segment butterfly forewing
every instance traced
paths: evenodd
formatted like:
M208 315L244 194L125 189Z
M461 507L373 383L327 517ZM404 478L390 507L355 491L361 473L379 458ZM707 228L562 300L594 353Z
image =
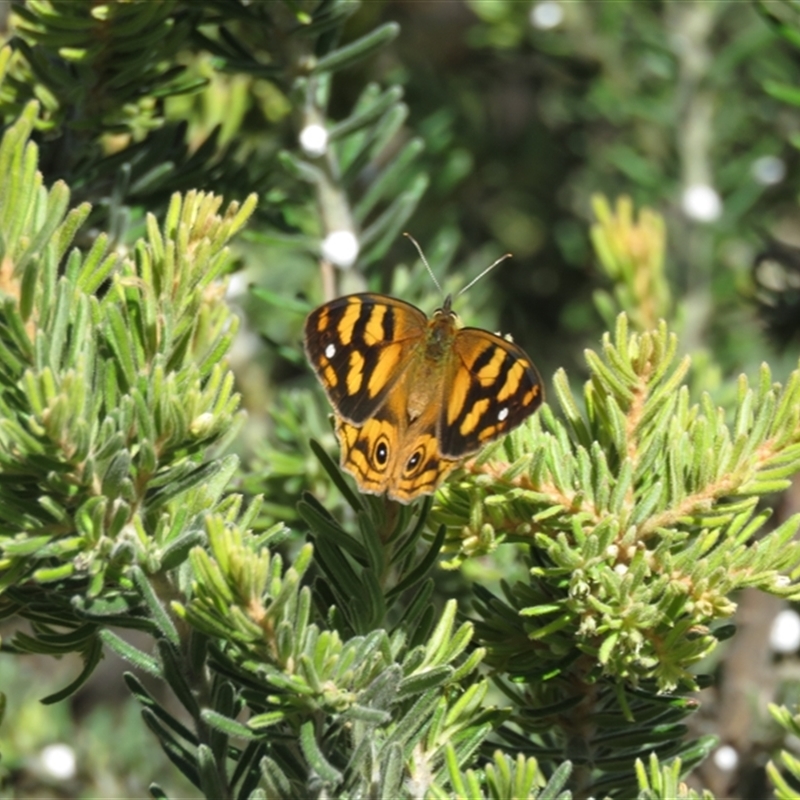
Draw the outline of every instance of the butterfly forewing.
M476 452L486 444L515 428L538 408L543 398L541 379L531 361L522 349L513 343L482 329L464 328L458 331L453 343L453 353L444 382L444 396L440 414L438 438L442 455L451 458L459 458Z
M305 323L305 345L306 353L332 404L343 418L358 426L374 415L408 367L426 336L427 318L419 309L407 303L387 296L365 293L341 297L323 305L311 312Z

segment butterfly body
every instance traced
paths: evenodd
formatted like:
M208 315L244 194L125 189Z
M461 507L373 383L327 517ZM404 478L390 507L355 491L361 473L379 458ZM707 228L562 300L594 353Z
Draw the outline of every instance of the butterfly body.
M541 404L542 394L541 380L527 355L515 344L481 329L461 327L448 299L430 318L411 304L383 295L366 293L340 297L312 311L305 323L305 350L336 412L336 428L341 447L341 466L355 477L361 490L407 503L422 495L432 493L459 461L518 425Z

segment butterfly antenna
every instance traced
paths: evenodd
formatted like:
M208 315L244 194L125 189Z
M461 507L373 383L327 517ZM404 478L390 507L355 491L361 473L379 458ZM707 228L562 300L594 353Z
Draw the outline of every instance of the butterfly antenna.
M429 264L418 242L409 233L405 232L403 233L412 243L415 247L423 263L427 269L435 284L444 299L444 293L441 286Z
M487 274L493 269L507 259L512 257L512 254L506 253L493 262L492 264L485 269L458 292L457 297L463 294Z

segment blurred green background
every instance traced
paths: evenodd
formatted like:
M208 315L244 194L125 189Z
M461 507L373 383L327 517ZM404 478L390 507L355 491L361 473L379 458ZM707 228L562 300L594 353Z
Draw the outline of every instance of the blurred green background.
M356 39L389 20L400 24L400 36L368 60L335 76L328 113L333 121L347 117L368 84L402 87L409 115L381 159L389 165L410 141L423 144L402 181L428 184L405 228L420 242L447 291L457 291L504 251L514 256L460 299L457 308L466 322L511 333L533 358L546 381L561 366L578 386L584 377L583 349L596 346L611 321L596 293L611 287L591 248L592 195L629 196L637 209L647 205L666 218L666 271L673 297L670 321L695 364L694 381L723 405L733 396L737 373L755 375L759 362L769 361L778 380L796 365L800 332L800 237L797 193L800 164L800 4L793 2L610 0L441 0L430 2L373 1L362 4L348 20L342 40ZM145 211L161 212L171 191L197 188L219 192L229 200L260 192L259 212L238 245L239 268L228 291L245 322L232 359L250 418L237 446L244 459L241 488L266 494L264 526L274 519L297 521L293 506L301 490L312 489L330 507L336 496L306 445L310 433L334 450L328 412L301 355L301 329L306 310L323 299L318 259L297 243L322 235L312 189L280 165L281 150L298 152L298 100L278 72L220 71L217 58L197 40L172 55L200 88L137 107L124 133L110 127L91 143L109 170L88 169L80 146L65 147L64 136L43 130L39 140L46 183L64 176L73 187L75 199L94 203L93 225L113 232L122 248L141 233ZM0 675L10 703L0 737L5 797L138 797L155 778L176 798L196 795L177 778L126 700L117 664L99 672L69 706L41 707L37 701L70 681L78 663L31 662L0 654ZM796 649L777 654L768 636L780 605L772 599L741 597L740 635L702 670L718 675L718 687L704 693L696 733L717 732L739 755L734 770L711 763L696 776L720 797L764 797L763 764L782 739L765 712L766 702L796 698L800 675ZM374 249L340 283L343 292L363 287L393 293L431 312L440 299L407 240L396 235L385 247ZM67 781L49 776L40 756L44 747L67 742L77 754L77 773ZM495 558L468 563L466 579L492 582L519 567L514 557L500 551ZM259 29L233 26L241 43L269 64L280 64L281 49ZM133 153L133 174L120 202L109 173ZM354 205L369 188L373 163L349 177ZM7 39L20 34L9 3L0 1L0 34ZM69 113L38 91L57 132ZM440 577L440 595L458 594L464 578L447 573ZM158 147L135 149L154 132L161 136ZM781 514L800 506L800 497L782 499ZM14 102L6 102L3 126L9 124ZM167 178L161 164L176 164Z

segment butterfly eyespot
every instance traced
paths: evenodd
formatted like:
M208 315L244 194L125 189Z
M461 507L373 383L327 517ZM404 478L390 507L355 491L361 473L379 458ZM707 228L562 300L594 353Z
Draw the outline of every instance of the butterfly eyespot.
M335 344L331 343L326 346L324 353L328 359L332 359L336 353L336 349Z
M374 460L377 465L381 467L385 466L387 464L389 457L389 446L385 437L380 437L376 443L374 450Z
M408 460L405 469L406 473L411 473L417 468L421 461L425 451L421 448L416 450Z

